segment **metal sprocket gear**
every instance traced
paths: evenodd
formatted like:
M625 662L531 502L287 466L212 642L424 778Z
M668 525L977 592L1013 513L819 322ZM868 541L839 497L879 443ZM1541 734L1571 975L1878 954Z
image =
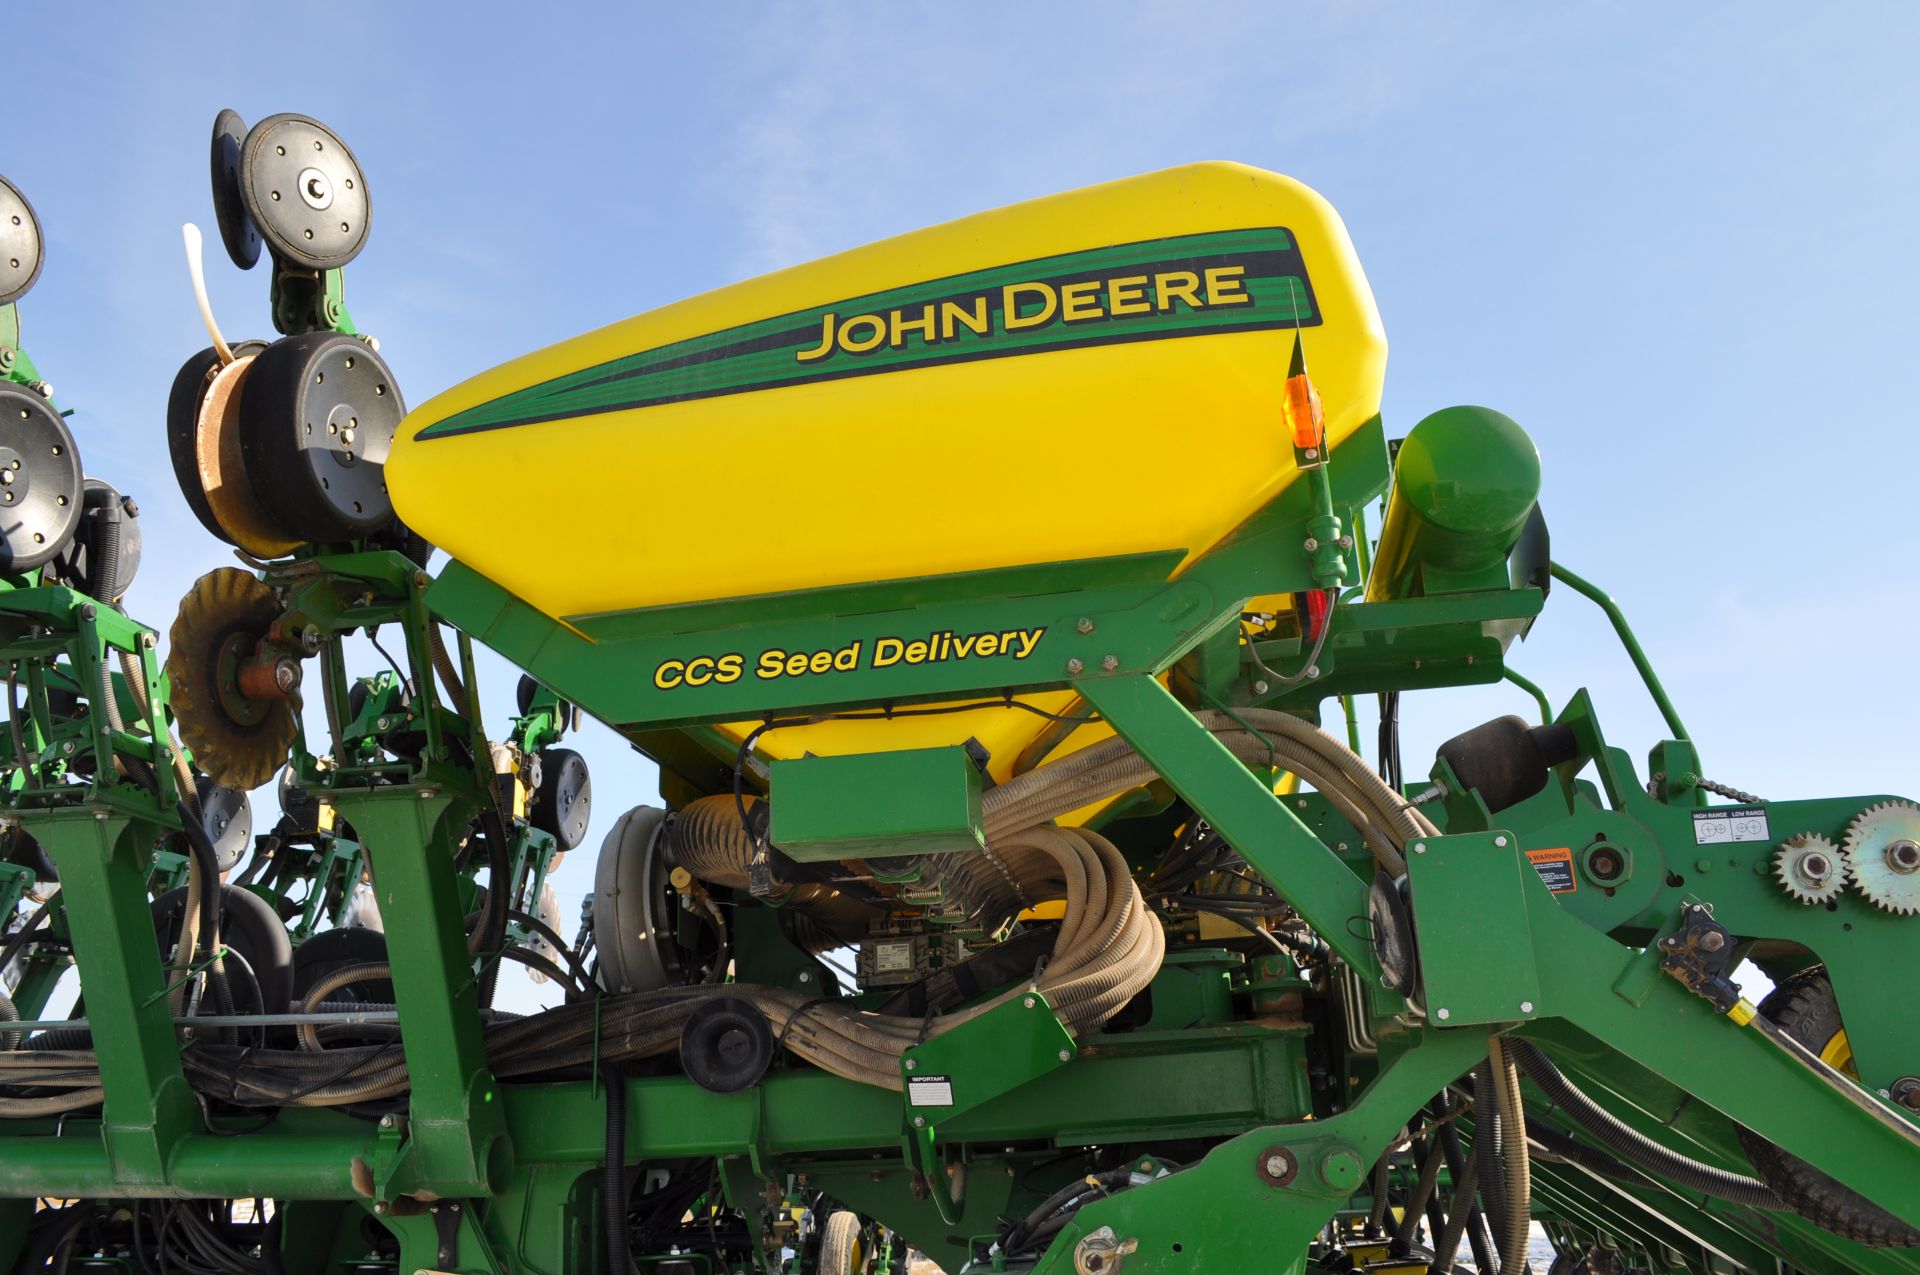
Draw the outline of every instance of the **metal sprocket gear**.
M171 685L171 703L183 740L198 767L220 785L243 793L265 783L286 761L297 730L292 689L297 677L272 698L249 695L242 687L242 669L255 660L281 610L273 590L253 574L234 568L219 568L197 580L182 601L171 631L167 667Z
M1844 889L1847 879L1846 861L1838 846L1828 838L1812 833L1801 833L1788 837L1779 847L1774 860L1774 875L1786 894L1806 905L1825 904L1837 899Z
M1908 801L1888 801L1871 806L1853 820L1842 839L1849 877L1862 894L1877 907L1890 912L1909 915L1920 912L1920 807Z

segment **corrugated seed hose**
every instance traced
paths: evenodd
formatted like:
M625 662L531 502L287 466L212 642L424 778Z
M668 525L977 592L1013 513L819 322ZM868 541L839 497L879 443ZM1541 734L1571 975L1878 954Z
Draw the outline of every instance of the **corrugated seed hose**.
M1506 1042L1510 1053L1549 1100L1614 1153L1639 1167L1702 1194L1749 1207L1781 1211L1789 1209L1770 1188L1757 1179L1732 1173L1677 1153L1626 1125L1572 1084L1532 1042L1516 1040Z
M1504 1206L1501 1214L1500 1263L1502 1273L1517 1273L1525 1267L1531 1224L1531 1167L1525 1131L1525 1117L1518 1072L1506 1042L1500 1036L1490 1037L1488 1065L1494 1097L1499 1109L1500 1139L1498 1149L1502 1169Z

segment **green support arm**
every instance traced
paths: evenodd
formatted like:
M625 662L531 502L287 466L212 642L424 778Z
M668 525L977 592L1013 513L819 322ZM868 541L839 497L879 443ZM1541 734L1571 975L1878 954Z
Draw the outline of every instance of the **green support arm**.
M1089 677L1076 684L1083 696L1198 813L1208 820L1345 961L1371 980L1379 970L1369 942L1349 929L1349 919L1367 914L1367 884L1300 821L1264 782L1245 767L1153 676L1135 675L1109 678Z

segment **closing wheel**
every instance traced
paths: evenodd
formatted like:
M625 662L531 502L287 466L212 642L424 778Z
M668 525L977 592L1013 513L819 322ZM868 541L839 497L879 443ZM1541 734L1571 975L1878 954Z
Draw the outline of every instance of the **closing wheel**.
M1801 1160L1743 1127L1739 1138L1758 1176L1799 1215L1833 1233L1872 1248L1920 1248L1920 1232ZM1810 967L1783 981L1761 1002L1760 1013L1830 1065L1850 1073L1852 1057L1834 991L1823 967Z
M215 516L203 485L197 449L204 402L222 366L217 350L210 347L188 358L177 373L168 397L166 424L169 453L179 488L193 513L210 533L223 540L230 539ZM247 341L232 345L233 353L251 357L266 348L264 341Z
M243 270L252 268L257 262L262 248L262 239L247 209L241 189L241 155L247 129L244 119L232 109L221 109L214 122L210 150L210 174L216 222L226 251L236 266Z
M37 281L44 261L44 244L37 217L23 194L4 178L0 178L0 305L12 303L27 293Z
M547 748L540 752L541 777L531 811L531 823L553 835L561 851L572 851L582 842L591 817L592 787L587 763L576 751L564 748Z
M75 532L81 514L82 466L71 435L64 421L42 397L16 386L0 386L0 574L16 574L43 566L61 552Z
M301 268L321 271L343 267L357 256L367 240L371 209L364 176L349 147L325 125L301 114L276 114L260 121L248 132L241 147L240 188L247 212L273 254Z
M237 353L233 362L217 369L199 403L195 440L195 467L198 481L213 519L212 528L220 538L259 558L274 558L289 554L306 542L289 531L280 518L269 514L243 455L241 405L243 390L259 355Z
M171 684L171 702L183 741L200 769L225 788L247 792L266 782L286 761L297 730L291 697L298 682L298 666L284 660L261 661L258 650L281 611L273 591L255 576L235 568L220 568L200 578L184 598L171 630L167 669ZM249 695L243 680L257 692Z
M245 467L257 491L279 510L288 529L316 542L361 540L393 523L394 513L383 470L404 406L388 366L366 342L337 333L317 332L278 340L257 358L242 390L240 407Z

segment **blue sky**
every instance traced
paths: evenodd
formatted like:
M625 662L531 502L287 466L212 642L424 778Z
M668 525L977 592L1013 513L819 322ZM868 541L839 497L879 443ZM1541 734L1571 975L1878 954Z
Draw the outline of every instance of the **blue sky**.
M1477 401L1511 414L1539 441L1556 556L1611 589L1627 609L1717 778L1771 797L1920 790L1910 723L1920 706L1908 635L1920 620L1912 524L1920 255L1911 226L1920 196L1920 10L1908 5L1271 4L337 5L327 10L182 4L108 10L58 4L11 7L10 140L0 169L33 199L50 238L45 274L22 306L25 342L69 409L88 468L140 498L149 556L130 609L163 631L192 578L231 558L187 513L164 457L164 397L177 364L203 344L178 246L182 220L211 227L204 145L215 110L309 112L334 126L362 158L375 204L371 244L348 272L348 301L415 403L492 364L580 331L745 276L987 207L1194 159L1234 158L1304 179L1342 210L1377 294L1391 344L1385 413L1395 435L1438 406ZM1642 757L1661 727L1597 610L1562 592L1513 661L1560 700L1587 685L1614 740ZM1525 701L1499 688L1418 696L1403 708L1410 772L1441 738ZM655 795L652 768L595 730L596 841L620 810ZM227 335L268 335L265 269L239 274L211 248L210 289ZM501 508L501 527L538 554L572 551L542 539L537 509ZM561 870L568 924L591 874L590 848ZM498 706L512 686L503 669L487 687Z

